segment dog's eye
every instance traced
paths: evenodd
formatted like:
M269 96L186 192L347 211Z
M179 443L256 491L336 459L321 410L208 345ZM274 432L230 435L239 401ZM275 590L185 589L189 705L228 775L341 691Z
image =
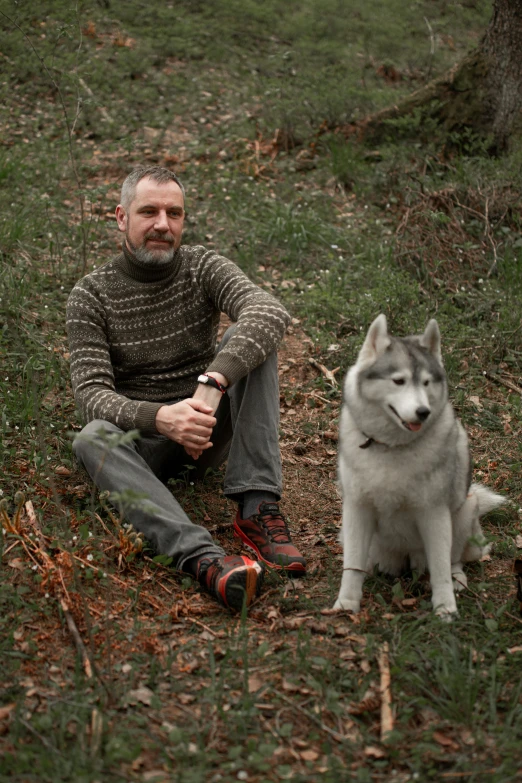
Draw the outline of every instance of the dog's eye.
M429 380L425 380L423 383L424 386L428 386L429 384Z
M393 379L394 384L399 385L404 385L405 382L404 379L400 378L396 378L398 379Z

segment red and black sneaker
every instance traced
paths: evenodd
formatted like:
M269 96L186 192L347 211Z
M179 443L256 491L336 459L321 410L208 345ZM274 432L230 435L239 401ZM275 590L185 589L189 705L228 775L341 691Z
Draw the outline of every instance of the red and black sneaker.
M240 538L247 549L253 552L256 557L274 569L284 571L290 576L295 577L303 576L306 571L306 561L291 541L290 535L284 518L280 511L278 503L270 502L264 502L259 505L258 513L246 519L242 519L239 507L234 524L235 534Z
M196 577L200 583L221 605L238 611L242 609L244 601L249 606L260 593L264 577L264 566L259 563L244 556L236 555L230 555L216 558L204 557L199 560Z

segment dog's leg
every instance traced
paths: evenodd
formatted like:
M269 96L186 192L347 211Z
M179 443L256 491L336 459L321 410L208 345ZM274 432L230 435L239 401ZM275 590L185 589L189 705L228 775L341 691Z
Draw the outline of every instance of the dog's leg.
M451 572L453 580L453 586L455 591L459 592L464 590L467 586L467 578L463 571L463 566L461 562L451 563Z
M439 616L446 617L456 613L457 609L452 580L451 561L452 535L452 523L449 508L440 507L431 511L423 511L418 521L418 526L425 548L432 590L432 604L435 611Z
M366 572L371 541L376 527L374 514L371 509L351 504L345 500L343 506L342 538L343 546L343 572L340 590L334 609L343 610L359 611L362 594L362 587Z

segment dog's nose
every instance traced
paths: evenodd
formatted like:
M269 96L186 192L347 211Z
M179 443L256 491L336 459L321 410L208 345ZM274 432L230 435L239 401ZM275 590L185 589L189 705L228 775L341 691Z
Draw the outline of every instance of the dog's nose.
M423 405L416 410L416 415L420 421L424 421L429 417L431 410Z

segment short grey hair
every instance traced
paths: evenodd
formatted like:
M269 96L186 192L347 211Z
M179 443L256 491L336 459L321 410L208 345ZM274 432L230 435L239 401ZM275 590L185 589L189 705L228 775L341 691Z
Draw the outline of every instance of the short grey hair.
M128 210L135 197L137 184L144 178L149 178L160 184L164 184L170 181L174 182L180 187L184 200L185 198L185 190L182 183L176 174L168 169L158 166L150 166L148 167L142 166L133 170L126 178L123 183L121 191L120 203L125 210Z

